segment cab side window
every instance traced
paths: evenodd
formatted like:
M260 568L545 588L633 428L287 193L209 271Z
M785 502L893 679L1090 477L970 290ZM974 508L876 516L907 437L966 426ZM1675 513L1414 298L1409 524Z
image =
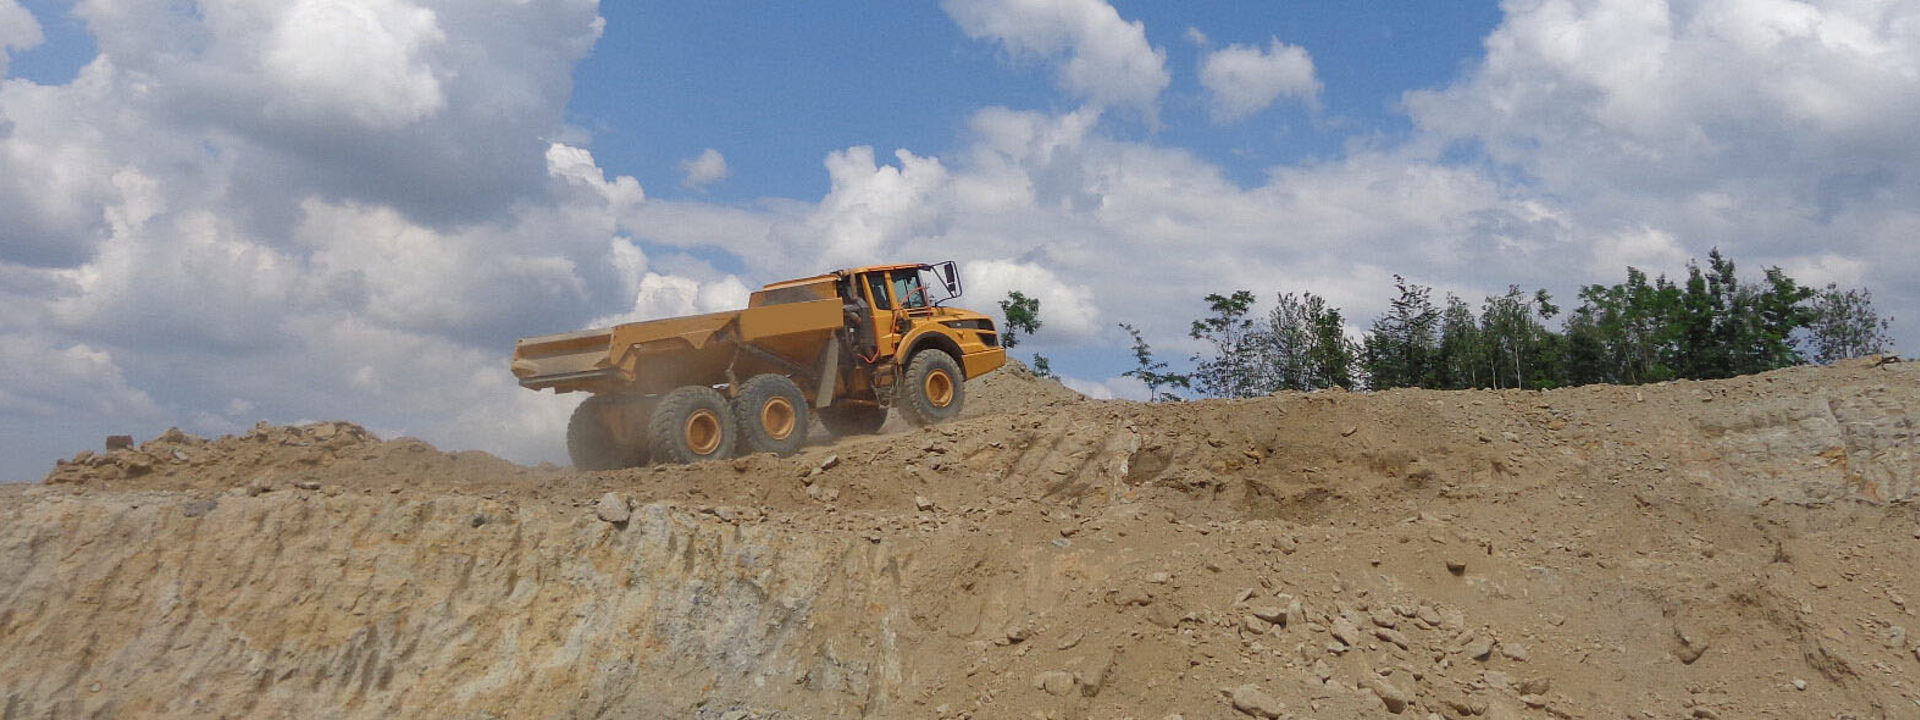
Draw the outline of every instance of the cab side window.
M893 302L888 293L888 282L885 273L873 272L865 276L872 300L873 306L876 310L893 310Z
M927 306L927 296L922 287L918 271L912 270L896 270L891 273L895 297L900 298L901 304L907 308L923 308Z

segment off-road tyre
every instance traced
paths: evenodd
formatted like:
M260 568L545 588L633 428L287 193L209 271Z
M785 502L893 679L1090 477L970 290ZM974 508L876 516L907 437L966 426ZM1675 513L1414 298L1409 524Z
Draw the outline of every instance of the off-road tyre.
M830 406L816 409L815 413L827 430L835 436L867 435L877 433L885 423L888 415L888 409L872 405L856 404L837 404Z
M898 405L905 419L915 426L926 426L950 420L958 416L964 403L964 378L956 361L946 352L930 349L921 351L912 357L903 380L903 386L898 389Z
M783 457L797 453L805 443L810 419L807 402L800 388L789 378L774 374L763 374L752 377L742 384L732 401L733 413L740 432L743 453L770 452Z
M623 441L615 436L601 418L601 410L618 401L602 396L593 396L580 403L570 417L567 430L566 442L570 460L576 469L589 471L608 470L639 466L645 462L645 446L636 442Z
M663 463L683 464L732 457L740 432L729 403L721 394L712 388L700 386L687 386L676 389L662 398L654 410L648 424L648 439L654 460Z

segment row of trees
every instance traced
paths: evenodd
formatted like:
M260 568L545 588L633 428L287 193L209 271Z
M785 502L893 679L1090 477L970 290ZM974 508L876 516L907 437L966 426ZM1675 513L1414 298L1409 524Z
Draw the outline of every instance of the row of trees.
M1136 367L1127 373L1148 385L1156 400L1177 398L1176 388L1216 397L1251 397L1276 391L1332 388L1540 388L1597 383L1634 384L1667 380L1720 378L1886 351L1891 346L1890 321L1873 310L1871 292L1829 285L1821 291L1800 285L1778 268L1768 268L1759 283L1743 283L1735 274L1735 264L1715 249L1704 266L1689 262L1686 279L1678 283L1629 267L1624 283L1582 287L1578 304L1555 330L1548 325L1563 312L1544 289L1528 292L1511 285L1505 294L1486 298L1478 309L1451 293L1436 304L1431 289L1395 276L1396 297L1357 343L1346 336L1344 315L1318 295L1282 293L1265 316L1255 314L1256 297L1249 291L1207 295L1209 315L1192 323L1190 336L1209 345L1208 353L1194 356L1191 374L1170 373L1131 326Z

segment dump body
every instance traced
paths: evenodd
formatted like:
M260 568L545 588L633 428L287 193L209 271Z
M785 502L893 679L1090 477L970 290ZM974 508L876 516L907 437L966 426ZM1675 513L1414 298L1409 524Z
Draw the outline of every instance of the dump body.
M833 298L759 306L739 310L621 324L613 327L521 339L516 345L513 371L525 388L567 391L660 393L685 385L713 386L731 383L729 371L738 379L763 372L818 374L817 359L843 325L841 302Z
M756 374L769 373L790 377L804 390L809 405L828 406L839 398L886 407L895 379L915 352L933 348L951 355L966 379L991 371L1005 362L991 319L978 313L928 303L917 273L936 266L905 264L852 269L770 284L753 293L746 309L622 324L612 327L525 338L517 342L511 369L524 388L565 392L585 391L599 395L654 396L685 386L731 387ZM957 292L957 278L947 264L949 291ZM908 286L918 298L894 297Z

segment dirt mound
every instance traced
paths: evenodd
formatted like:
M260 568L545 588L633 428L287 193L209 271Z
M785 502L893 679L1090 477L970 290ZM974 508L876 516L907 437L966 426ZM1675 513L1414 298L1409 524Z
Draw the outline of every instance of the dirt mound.
M41 487L0 489L0 681L6 717L89 715L863 717L1416 717L1421 718L1920 717L1920 652L1910 598L1920 598L1919 366L1862 362L1723 381L1546 391L1320 393L1163 405L1088 400L1019 372L969 386L971 414L951 424L813 444L798 455L595 473L515 466L479 453L442 453L414 440L383 441L348 423L271 428L207 442L173 432L137 446L60 464Z

